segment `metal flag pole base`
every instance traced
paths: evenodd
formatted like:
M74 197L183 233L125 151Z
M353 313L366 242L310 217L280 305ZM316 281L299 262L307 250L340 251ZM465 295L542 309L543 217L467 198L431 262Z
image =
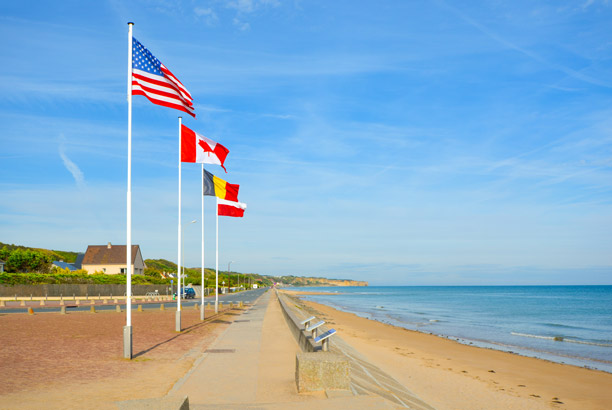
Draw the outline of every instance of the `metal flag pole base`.
M176 320L175 331L177 332L181 332L181 311L177 311L175 316Z
M205 318L205 305L203 302L200 306L200 319L202 322Z
M128 359L132 359L132 326L124 326L123 329L123 352L124 358Z
M218 303L219 302L215 301L215 314L219 313L218 312Z

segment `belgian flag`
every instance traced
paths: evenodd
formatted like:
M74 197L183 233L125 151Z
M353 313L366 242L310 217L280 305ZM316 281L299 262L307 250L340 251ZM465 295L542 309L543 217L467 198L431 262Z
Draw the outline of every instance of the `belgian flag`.
M213 196L230 201L238 202L238 198L239 184L231 184L217 177L208 171L204 170L205 173L203 182L204 190L204 195Z

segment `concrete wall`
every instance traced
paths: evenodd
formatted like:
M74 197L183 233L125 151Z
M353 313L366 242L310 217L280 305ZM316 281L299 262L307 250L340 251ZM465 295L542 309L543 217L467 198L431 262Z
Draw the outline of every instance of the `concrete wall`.
M46 284L42 285L16 285L12 286L0 285L0 297L12 297L16 296L21 297L33 295L34 296L72 296L73 294L77 296L98 296L99 293L102 296L123 296L126 291L126 285L102 284ZM170 290L169 285L132 285L132 295L146 295L147 292L153 292L158 291L160 295L166 295L166 290L170 295Z
M296 362L295 379L298 392L309 392L325 390L350 390L350 365L348 360L345 356L334 353L320 351L322 346L316 346L312 338L300 323L303 319L298 318L293 309L291 299L277 291L277 295L285 318L291 331L303 352L296 355Z
M277 291L277 294L284 316L291 331L303 352L312 352L320 350L322 346L316 346L311 336L306 334L303 326L299 324L303 320L297 317L289 306L289 302L285 296Z

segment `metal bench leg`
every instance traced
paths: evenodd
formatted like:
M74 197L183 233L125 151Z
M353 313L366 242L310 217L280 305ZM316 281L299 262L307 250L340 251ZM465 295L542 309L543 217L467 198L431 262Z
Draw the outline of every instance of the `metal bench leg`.
M327 338L322 341L322 351L328 351L329 349L329 338Z

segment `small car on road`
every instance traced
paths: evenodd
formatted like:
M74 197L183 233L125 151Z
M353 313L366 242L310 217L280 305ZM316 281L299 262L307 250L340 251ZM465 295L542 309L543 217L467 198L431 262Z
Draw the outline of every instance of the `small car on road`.
M186 287L188 288L183 288L181 291L183 299L193 299L196 297L196 293L194 289L190 287Z

